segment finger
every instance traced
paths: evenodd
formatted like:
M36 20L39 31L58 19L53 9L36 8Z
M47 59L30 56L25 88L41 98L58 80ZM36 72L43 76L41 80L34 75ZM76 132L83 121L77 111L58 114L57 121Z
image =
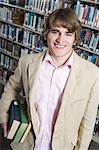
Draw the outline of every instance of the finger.
M7 137L7 123L3 123L2 125L3 129L4 137Z

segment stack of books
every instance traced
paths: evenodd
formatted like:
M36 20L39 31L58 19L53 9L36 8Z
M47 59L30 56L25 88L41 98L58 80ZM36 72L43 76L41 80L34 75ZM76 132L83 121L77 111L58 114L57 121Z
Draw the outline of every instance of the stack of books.
M28 120L27 113L27 108L26 103L22 103L16 100L13 100L10 107L9 112L8 126L8 130L9 130L7 138L11 140L16 143L23 143L27 135L31 128L31 124Z

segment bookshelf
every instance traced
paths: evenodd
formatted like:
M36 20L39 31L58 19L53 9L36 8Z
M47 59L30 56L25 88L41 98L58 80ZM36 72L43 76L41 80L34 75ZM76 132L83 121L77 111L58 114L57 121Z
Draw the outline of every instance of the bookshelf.
M44 41L42 35L43 28L44 26L44 22L49 13L58 8L66 7L68 6L70 7L73 3L69 1L58 0L52 1L42 1L44 0L33 1L29 0L29 1L16 0L10 1L12 0L0 0L0 65L4 70L6 72L10 71L13 74L16 67L14 66L13 65L11 69L11 61L16 60L14 61L18 62L20 56L30 53L39 52L46 50L46 45L45 47ZM17 63L16 62L16 65L17 67ZM6 57L6 61L5 59Z
M79 46L75 46L75 50L79 55L85 59L86 59L97 65L99 68L99 1L93 0L78 0L76 1L75 10L77 15L82 25L82 27L81 42ZM95 133L97 134L93 135L93 139L92 140L98 144L99 144L99 132L97 132ZM98 109L97 118L98 120L99 118L99 111ZM83 35L84 31L85 33L83 37ZM82 40L82 36L83 38L85 40ZM93 44L93 48L92 46Z
M36 4L36 0L33 4L30 0L26 2L20 3L20 0L18 0L18 3L16 3L16 0L11 1L14 3L10 3L9 4L10 0L0 0L0 85L1 83L4 87L5 86L8 79L9 79L10 75L14 73L14 69L16 68L18 60L19 60L20 56L30 53L39 52L41 52L46 49L44 42L42 38L42 33L44 25L44 22L49 13L50 13L57 8L64 7L74 7L75 10L81 22L83 31L85 28L86 30L86 36L87 32L91 32L91 36L87 39L90 44L92 37L92 34L95 39L93 42L99 40L99 18L97 22L94 21L98 13L99 16L99 9L98 11L99 2L95 0L75 0L74 4L72 0L68 0L64 1L65 0L59 0L55 1L56 3L51 4L49 0L49 4L42 3L43 2L42 0L38 0L38 2L42 1L41 2L42 6ZM80 46L75 46L75 50L80 54L80 56L84 58L84 59L88 59L94 63L99 67L99 48L98 43L96 46L95 44L96 49L92 47L90 48L89 49L89 45L86 44L84 40ZM87 12L89 8L91 15L91 11L97 13L95 17L93 12L93 22L91 21L92 17L88 17L88 16ZM99 135L96 134L93 138L94 141L99 141ZM11 61L12 63L14 59L16 62L16 66L12 66L12 69L11 66ZM10 49L6 49L10 46ZM5 60L5 57L7 62L6 64ZM85 14L84 16L84 11L86 12ZM85 38L85 36L84 35L83 39ZM92 46L94 46L92 42ZM7 33L9 32L10 34ZM26 37L27 34L27 39Z
M45 19L47 15L48 14L43 12L31 9L29 9L29 6L24 3L20 6L20 1L17 5L16 3L15 5L16 1L12 1L13 4L8 3L11 1L7 1L3 0L5 1L0 2L0 77L1 75L0 83L4 85L4 81L5 83L10 75L9 74L10 71L10 74L13 74L20 56L24 55L24 54L36 52L41 52L45 47L41 36L42 32L44 19ZM30 26L28 22L29 18L31 19L31 24ZM16 61L16 65L11 67L11 62L15 64ZM28 38L26 40L26 36L27 34ZM33 24L33 23L35 20L35 24ZM37 21L39 24L36 23ZM22 37L19 36L22 35ZM15 62L12 61L16 60L15 61ZM30 42L29 40L30 37ZM39 47L37 46L40 45ZM3 73L4 71L4 75Z
M97 0L81 0L81 2L90 3L91 4L95 4L99 5L99 1Z
M99 2L96 0L78 0L76 1L75 10L77 15L82 25L81 38L81 42L79 46L76 46L76 52L78 52L80 56L94 63L99 67L99 8L98 10Z

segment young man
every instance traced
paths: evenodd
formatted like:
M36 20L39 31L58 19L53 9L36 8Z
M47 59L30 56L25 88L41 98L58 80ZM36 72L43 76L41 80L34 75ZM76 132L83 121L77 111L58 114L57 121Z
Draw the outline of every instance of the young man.
M81 28L79 21L76 16L73 10L69 8L64 9L60 9L56 10L47 17L44 34L46 41L47 39L48 51L37 54L27 55L19 60L18 66L15 71L15 75L11 76L4 90L4 92L0 101L0 121L4 130L5 136L7 135L7 128L6 123L8 118L7 113L9 106L11 102L16 96L20 91L24 89L26 98L28 116L32 124L32 131L28 135L26 139L23 144L17 143L12 143L12 149L17 150L55 150L88 150L89 145L91 140L95 122L96 117L99 98L99 91L98 93L99 85L99 71L97 67L93 64L83 59L76 54L73 49L74 44L78 43L79 39L79 35Z

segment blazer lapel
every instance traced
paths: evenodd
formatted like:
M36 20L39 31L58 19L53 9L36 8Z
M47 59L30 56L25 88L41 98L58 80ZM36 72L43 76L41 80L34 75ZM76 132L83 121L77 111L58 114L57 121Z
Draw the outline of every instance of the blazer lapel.
M75 91L81 80L80 73L80 63L78 63L79 61L79 59L76 53L74 53L74 62L71 70L70 75L68 79L67 83L64 90L63 99L63 105L65 105L66 106L68 102L68 100L69 102L72 96L73 94L74 96Z
M38 53L35 57L35 54L34 56L31 63L28 65L28 76L29 90L29 100L31 119L33 120L31 120L33 124L33 127L36 137L38 133L38 121L39 117L38 119L38 114L37 114L34 102L36 89L35 88L35 82L34 84L38 70L39 67L42 61L44 56L45 56L45 51L43 55L39 54Z
M80 66L78 65L81 65L77 62L79 62L79 58L78 58L77 54L74 54L74 61L69 77L67 83L65 87L62 101L58 115L54 129L54 133L53 138L59 136L61 136L62 128L64 133L63 125L65 120L64 119L64 115L66 115L65 111L66 113L68 109L67 110L68 106L72 105L70 104L72 103L76 100L73 98L73 96L75 93L75 89L77 89L77 87L80 83ZM68 115L67 118L69 118ZM68 113L69 115L69 112Z

